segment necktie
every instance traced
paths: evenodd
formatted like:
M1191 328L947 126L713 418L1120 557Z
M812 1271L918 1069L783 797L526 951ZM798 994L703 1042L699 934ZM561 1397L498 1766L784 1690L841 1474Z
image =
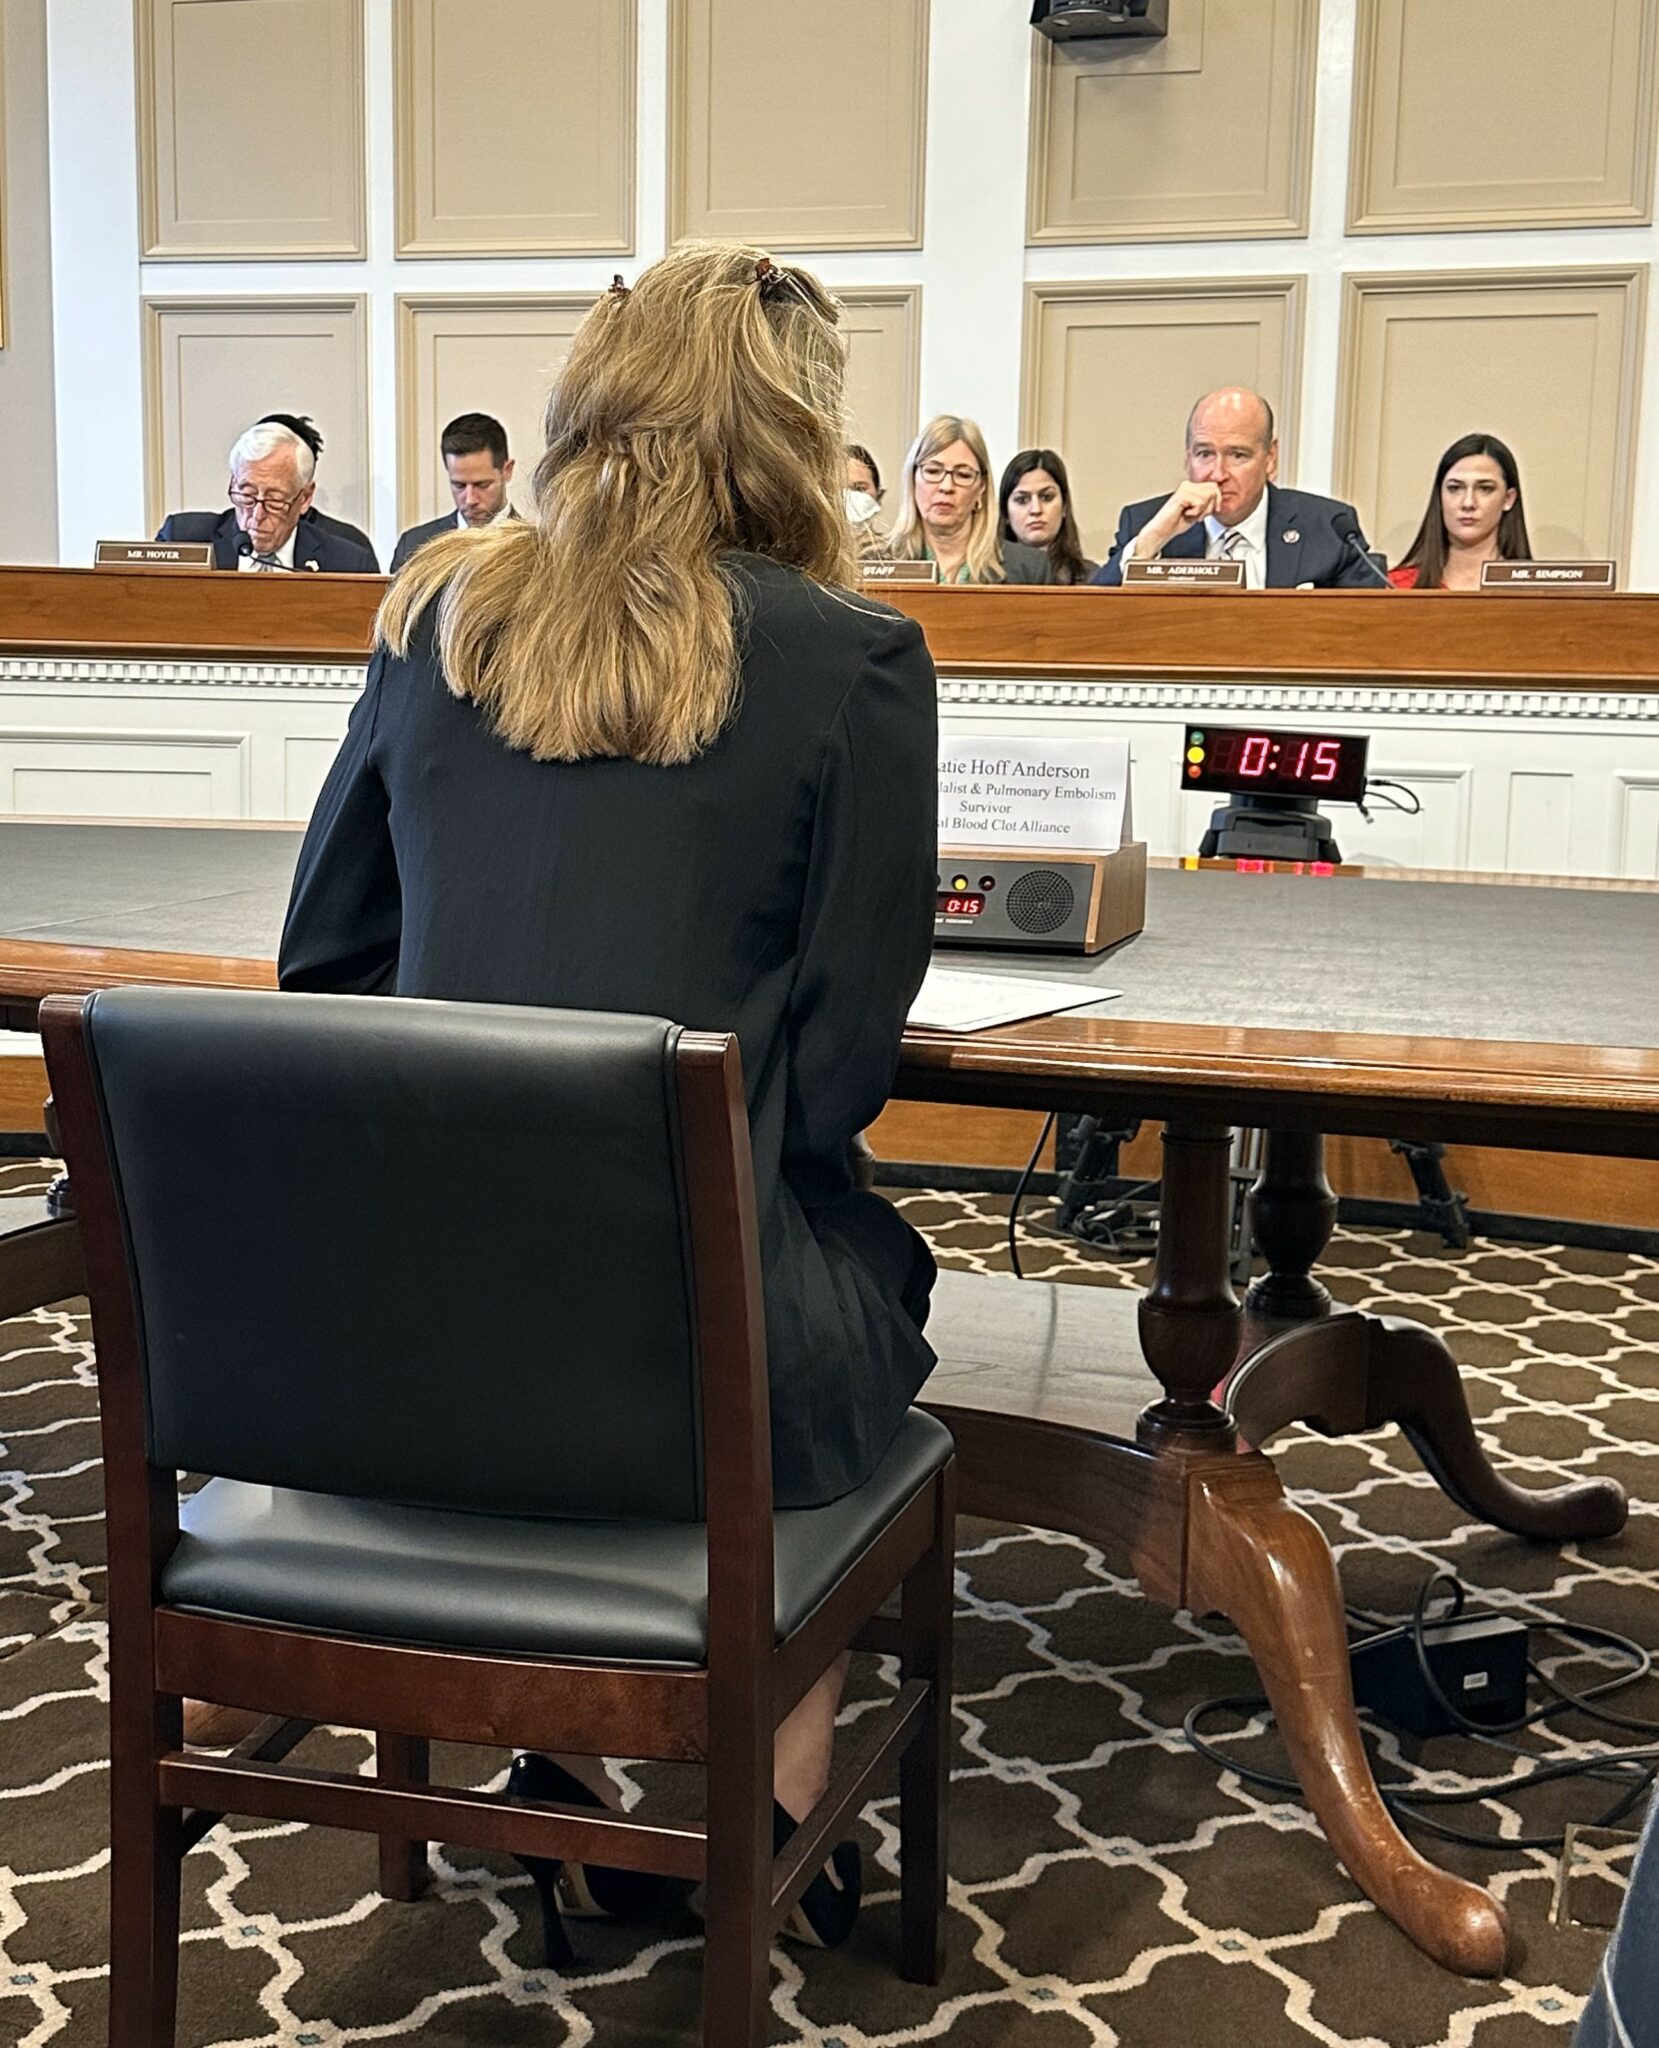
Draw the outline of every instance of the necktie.
M254 572L261 573L283 572L284 566L278 554L255 552L253 559Z
M1241 559L1244 539L1241 531L1237 528L1225 529L1220 542L1220 558L1229 561Z

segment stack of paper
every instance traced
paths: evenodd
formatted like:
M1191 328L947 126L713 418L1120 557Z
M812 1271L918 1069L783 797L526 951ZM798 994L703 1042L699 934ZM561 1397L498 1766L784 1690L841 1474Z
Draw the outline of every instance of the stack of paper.
M971 1032L1090 1005L1119 996L1119 990L1075 983L979 973L934 965L929 968L907 1019L916 1028L952 1032Z

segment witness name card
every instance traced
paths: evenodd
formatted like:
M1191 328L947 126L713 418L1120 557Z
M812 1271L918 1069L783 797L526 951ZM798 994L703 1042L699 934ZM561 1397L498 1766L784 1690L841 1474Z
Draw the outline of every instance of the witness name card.
M951 738L941 741L939 758L938 813L939 844L952 847L999 846L1111 853L1132 838L1129 741L1116 739L1058 741L1046 738Z
M1123 580L1126 587L1173 589L1242 589L1245 584L1245 564L1239 560L1153 557L1146 559L1131 558L1123 567Z
M909 1012L908 1023L913 1028L946 1032L974 1032L1086 1006L1118 997L1120 990L1053 981L976 973L931 964Z
M1480 581L1481 589L1610 592L1616 590L1616 564L1609 560L1563 561L1527 561L1501 560L1483 562Z

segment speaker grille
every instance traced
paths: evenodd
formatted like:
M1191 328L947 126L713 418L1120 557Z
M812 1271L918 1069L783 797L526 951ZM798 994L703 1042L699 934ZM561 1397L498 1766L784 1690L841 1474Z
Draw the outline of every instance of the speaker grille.
M1006 901L1006 913L1011 924L1020 931L1035 935L1053 932L1063 925L1073 910L1076 898L1073 884L1063 872L1049 868L1024 872L1011 884Z

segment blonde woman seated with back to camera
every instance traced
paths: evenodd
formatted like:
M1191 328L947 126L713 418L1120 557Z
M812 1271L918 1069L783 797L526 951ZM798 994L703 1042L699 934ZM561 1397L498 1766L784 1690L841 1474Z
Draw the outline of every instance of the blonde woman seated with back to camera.
M991 491L989 455L981 431L973 419L938 415L923 428L905 459L899 515L888 543L888 553L897 560L930 560L938 564L940 583L1047 584L1052 580L1048 556L1043 550L999 537L997 508Z
M839 309L813 277L746 247L693 242L603 296L581 325L549 402L534 519L436 537L411 559L384 600L368 680L302 846L279 962L283 987L642 1013L739 1035L748 1100L763 1270L776 1506L825 1505L865 1483L884 1458L935 1358L922 1335L934 1267L926 1245L888 1202L855 1181L853 1142L887 1100L907 1012L930 958L934 915L937 717L934 669L916 624L851 592L857 561L845 504ZM774 1753L779 1847L824 1794L844 1657L778 1725ZM858 1900L859 1851L848 1841L806 1890L796 1930L827 1944L846 1938ZM526 1798L616 1804L598 1758L517 1757L508 1790ZM627 1913L642 1902L639 1875L587 1867L578 1902ZM557 1934L560 1866L532 1865L551 1933Z

